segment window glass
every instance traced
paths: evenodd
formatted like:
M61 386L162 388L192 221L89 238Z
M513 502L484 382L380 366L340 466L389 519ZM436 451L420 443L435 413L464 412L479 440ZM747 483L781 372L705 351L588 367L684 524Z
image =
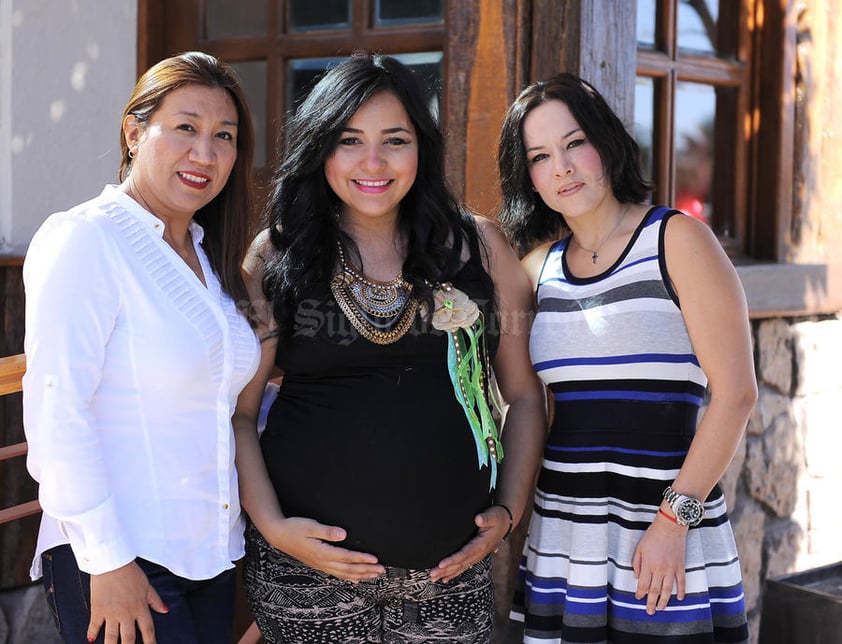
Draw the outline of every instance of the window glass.
M291 0L287 3L288 9L288 31L298 31L328 30L347 29L351 24L351 0Z
M713 86L687 82L679 82L677 86L675 107L676 111L674 139L675 145L675 207L705 222L710 224L711 210L711 189L714 172L714 129L716 118L716 92Z
M249 10L245 12L238 3L227 0L206 0L205 7L205 37L211 40L263 36L267 34L268 14L267 8L268 0L249 0Z
M266 88L267 66L265 61L256 61L252 62L233 62L229 64L238 75L245 93L252 115L255 132L255 141L254 168L263 168L266 164L267 110L267 93Z
M692 2L682 2L678 3L677 36L677 44L680 50L688 50L701 53L715 54L718 50L717 43L718 0L699 0Z
M637 41L639 46L646 48L654 49L656 44L655 37L656 13L656 0L637 0Z
M645 77L637 77L635 86L634 121L634 137L640 147L643 172L645 178L650 181L654 179L653 152L654 108L654 79Z
M288 65L287 105L292 109L302 101L307 95L324 70L337 64L344 58L312 58L291 60ZM441 91L441 78L442 52L425 52L407 54L393 54L393 56L411 68L420 78L427 91L431 109L438 119Z
M443 0L414 0L410 3L405 0L375 0L375 24L392 24L430 22L439 22L443 20Z

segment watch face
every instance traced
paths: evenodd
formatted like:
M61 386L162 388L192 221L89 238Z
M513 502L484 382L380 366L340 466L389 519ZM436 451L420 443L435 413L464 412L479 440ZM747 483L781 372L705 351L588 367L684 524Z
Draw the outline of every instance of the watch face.
M699 524L703 518L704 514L704 506L700 501L690 498L685 498L673 509L679 524L685 525L693 527Z

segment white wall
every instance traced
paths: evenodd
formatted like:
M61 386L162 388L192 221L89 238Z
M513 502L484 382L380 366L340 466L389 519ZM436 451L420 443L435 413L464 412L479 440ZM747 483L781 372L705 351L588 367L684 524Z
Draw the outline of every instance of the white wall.
M51 212L68 208L97 194L105 183L114 183L119 162L119 123L121 112L136 79L137 0L0 0L0 254L23 254L35 230Z

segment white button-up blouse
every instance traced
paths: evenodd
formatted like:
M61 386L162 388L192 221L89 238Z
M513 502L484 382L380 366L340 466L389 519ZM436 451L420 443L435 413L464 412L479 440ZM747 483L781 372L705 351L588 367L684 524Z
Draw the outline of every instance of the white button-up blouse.
M114 186L107 186L99 197L47 219L31 242L23 268L26 297L24 423L29 449L27 468L40 485L39 499L44 511L32 573L33 580L41 576L40 553L57 545L70 543L81 569L93 575L113 570L139 557L158 563L178 575L195 580L213 578L243 555L243 521L240 510L231 419L239 393L256 371L260 346L250 326L221 286L200 244L204 230L195 222L189 227L207 287L163 239L164 223Z

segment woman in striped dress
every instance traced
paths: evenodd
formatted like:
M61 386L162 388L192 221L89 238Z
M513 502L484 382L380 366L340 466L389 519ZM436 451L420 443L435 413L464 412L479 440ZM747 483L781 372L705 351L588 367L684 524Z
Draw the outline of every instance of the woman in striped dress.
M531 331L530 350L533 364L554 398L554 415L540 473L522 572L524 610L515 609L514 618L524 620L524 642L702 643L748 641L740 567L723 496L717 484L735 453L757 395L745 298L735 270L709 227L679 211L642 204L650 187L641 176L638 147L596 89L574 75L564 74L526 88L511 106L501 133L499 156L504 202L501 223L524 254L523 263L536 290L538 312ZM697 414L707 387L711 398L697 428Z

